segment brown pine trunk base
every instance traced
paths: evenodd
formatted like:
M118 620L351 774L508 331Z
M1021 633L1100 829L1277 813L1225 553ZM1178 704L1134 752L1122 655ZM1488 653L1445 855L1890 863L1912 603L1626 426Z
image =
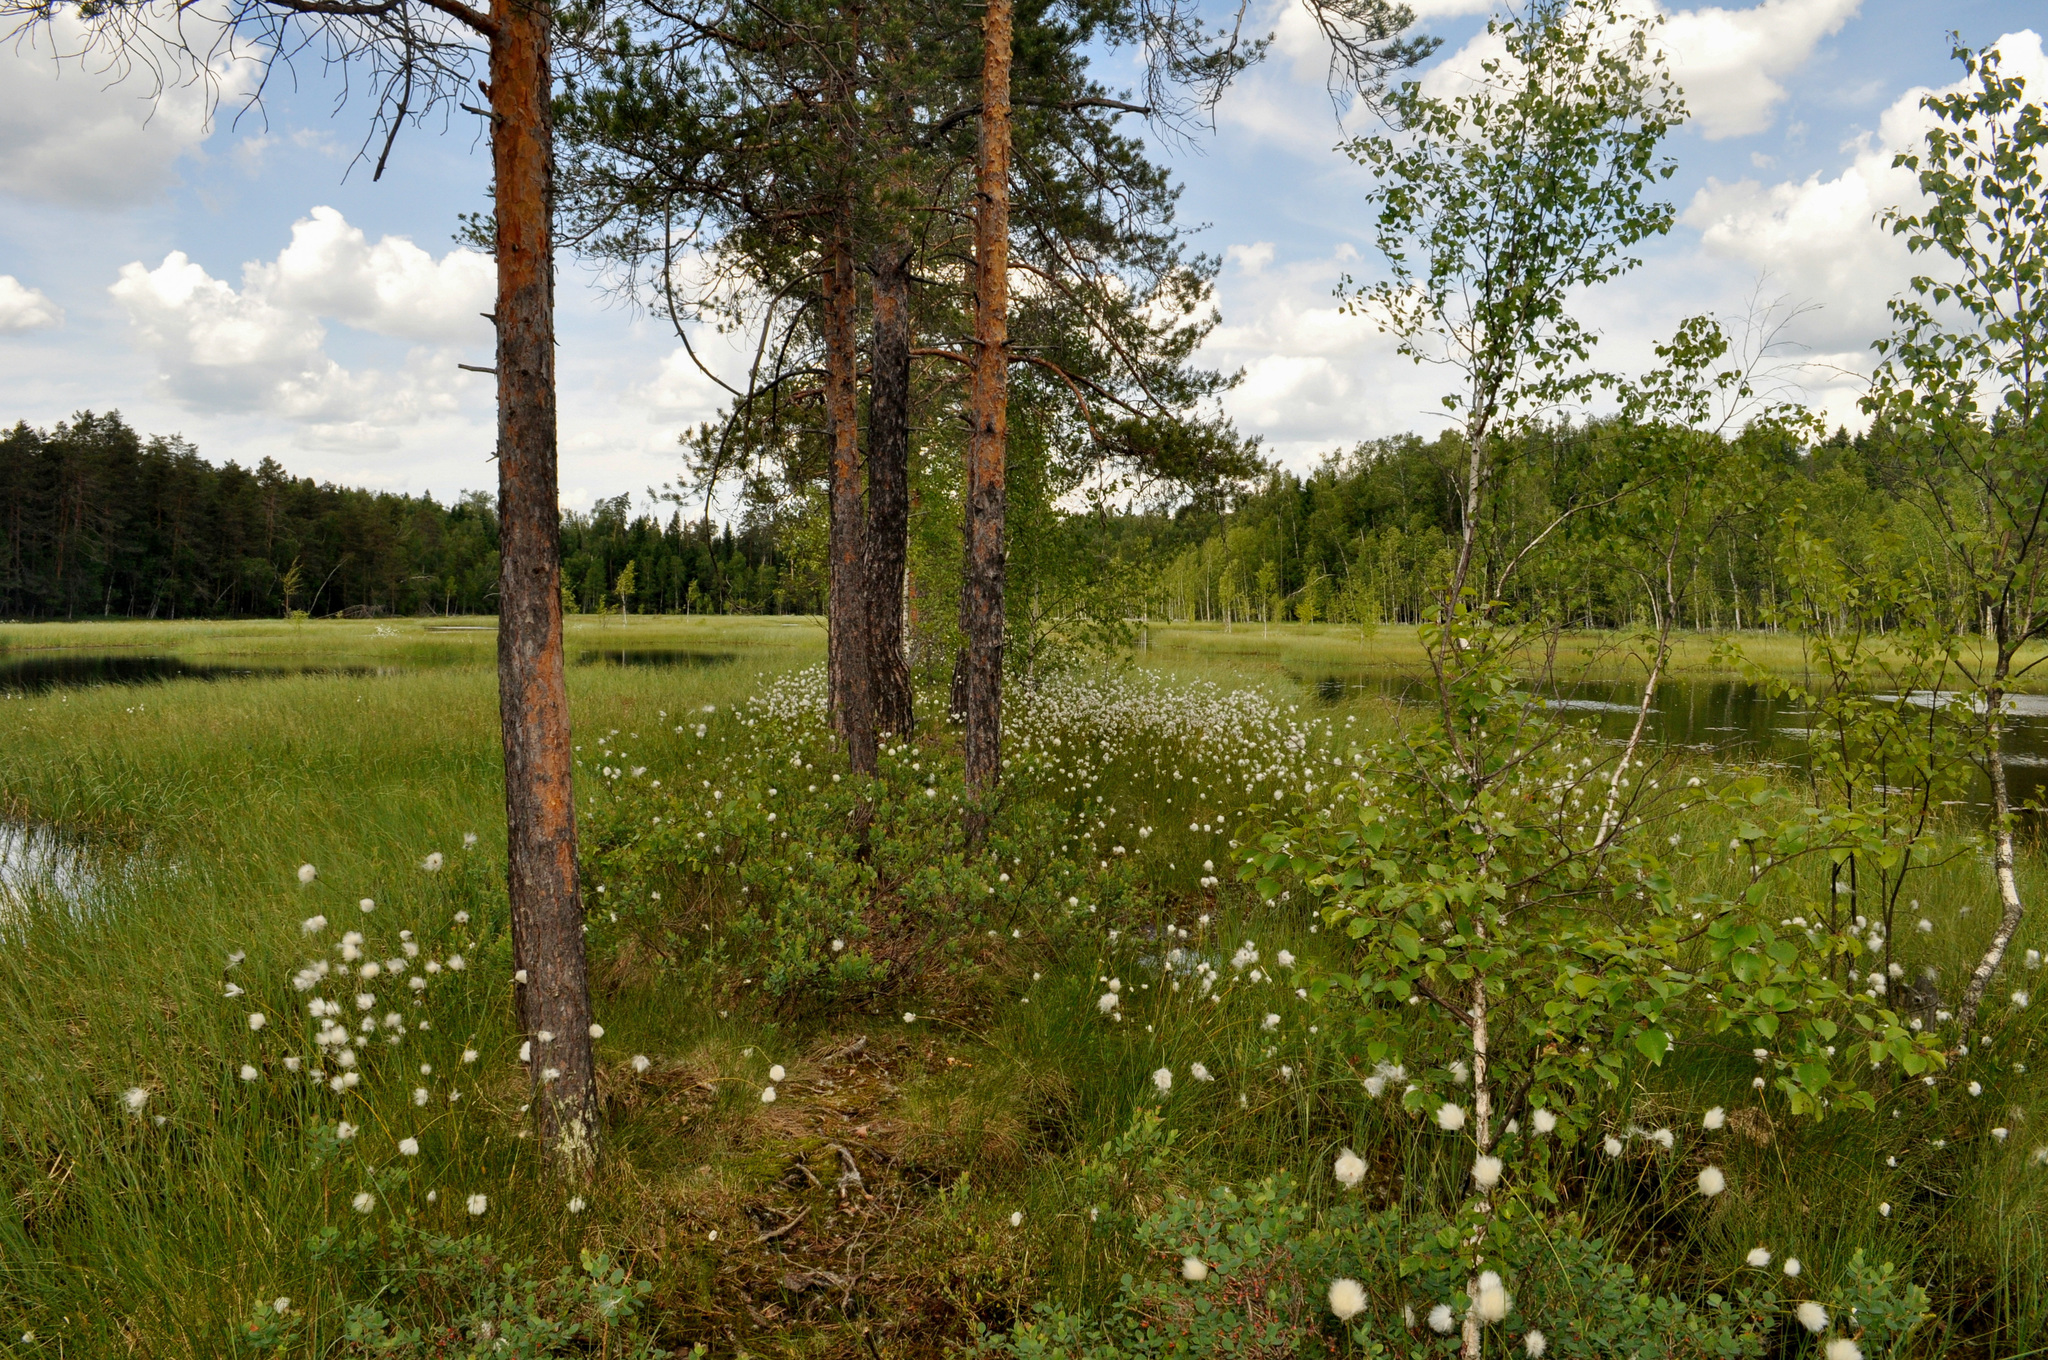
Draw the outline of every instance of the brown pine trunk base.
M573 804L573 762L562 642L553 312L550 12L511 5L499 16L490 51L498 286L496 308L502 551L499 612L499 676L508 830L508 890L515 966L527 979L515 991L519 1025L531 1042L532 1105L543 1147L560 1173L585 1179L595 1171L599 1150L599 1118Z

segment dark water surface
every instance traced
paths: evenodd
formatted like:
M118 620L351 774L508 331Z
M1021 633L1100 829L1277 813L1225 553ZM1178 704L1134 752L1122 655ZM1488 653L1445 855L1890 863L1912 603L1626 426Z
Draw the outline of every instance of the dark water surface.
M152 684L176 680L228 681L310 675L358 678L398 675L422 669L493 666L491 651L450 648L409 649L401 658L332 656L310 661L281 658L188 658L170 654L71 650L23 654L0 653L0 694L39 694L55 690ZM733 663L739 660L738 652L696 649L620 647L578 650L573 659L578 666L703 668Z
M704 668L734 663L739 660L738 652L677 648L618 648L582 649L575 658L577 664L623 667L688 668Z
M1646 742L1694 750L1725 760L1804 765L1809 739L1807 711L1747 681L1677 681L1661 682L1645 724ZM2048 799L2048 695L2012 695L2004 745L2013 800ZM1633 727L1643 691L1639 683L1604 681L1567 684L1544 696L1550 708L1583 721L1608 740L1625 741ZM1434 702L1433 684L1429 679L1360 672L1298 674L1296 678L1320 700L1334 703L1363 693L1409 705ZM1980 801L1988 801L1988 785L1976 790Z
M405 668L388 665L278 662L196 661L173 656L126 653L68 653L25 656L0 656L0 693L33 694L59 689L87 688L111 685L141 685L181 679L226 680L312 674L359 677L398 673Z

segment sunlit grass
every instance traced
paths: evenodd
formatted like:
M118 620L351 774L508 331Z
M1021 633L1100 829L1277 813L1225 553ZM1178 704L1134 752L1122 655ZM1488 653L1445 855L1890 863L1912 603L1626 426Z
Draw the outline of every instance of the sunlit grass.
M1122 1184L1146 1204L1287 1169L1324 1198L1338 1148L1365 1153L1379 1193L1419 1202L1457 1182L1463 1155L1362 1089L1342 1050L1343 1012L1297 999L1290 980L1345 968L1348 955L1297 903L1260 903L1234 882L1228 850L1249 797L1236 776L1225 785L1202 746L1119 741L1080 770L1061 747L1061 806L1105 797L1091 855L1122 843L1156 892L1132 916L993 948L983 987L908 1024L899 1007L823 1015L772 1004L714 968L656 969L627 950L594 967L613 1160L585 1216L572 1216L522 1138L502 902L502 803L490 634L432 634L408 622L10 628L8 644L333 655L457 647L463 660L368 677L321 675L62 691L0 700L0 792L6 813L95 848L98 881L82 902L46 894L0 908L0 1008L16 1041L1 1071L0 1355L30 1329L75 1353L216 1357L255 1302L286 1295L317 1318L306 1353L334 1344L334 1278L308 1263L302 1243L322 1226L355 1222L340 1164L316 1171L296 1128L340 1115L360 1124L358 1159L413 1173L394 1200L446 1231L483 1230L555 1267L586 1246L611 1250L655 1284L666 1345L703 1339L721 1353L835 1354L883 1316L907 1353L933 1353L1048 1296L1088 1304L1146 1263L1117 1224L1089 1216ZM1625 1099L1632 1119L1679 1132L1675 1154L1586 1159L1579 1185L1592 1229L1636 1242L1660 1287L1737 1287L1751 1246L1799 1255L1823 1282L1858 1248L1901 1264L1934 1291L1938 1320L1918 1354L2020 1354L2048 1329L2048 1181L2034 1012L1993 1005L1975 1050L1935 1091L1902 1087L1877 1112L1803 1126L1757 1100L1746 1049L1685 1045ZM571 620L569 645L734 650L736 660L694 667L572 666L570 680L579 743L616 728L658 774L751 760L759 735L727 712L775 673L818 659L823 635L811 620ZM402 930L470 967L430 992L433 1026L399 1048L434 1067L432 1109L411 1104L409 1078L336 1097L275 1070L286 1015L304 1016L288 976L345 929L362 929L381 958ZM1257 640L1238 630L1156 629L1140 662L1188 679L1256 682L1325 754L1398 733L1403 714L1377 699L1312 702L1293 679L1362 646L1336 628ZM834 1140L855 1149L886 1211L852 1263L810 1262L793 1239L758 1245L759 1208L823 1193L787 1189L793 1158L831 1185ZM1936 966L1948 999L1991 928L1995 901L1984 864L1969 853L1921 876L1898 945L1911 967ZM1271 983L1228 982L1220 1005L1172 988L1156 964L1169 923L1222 972L1243 941L1297 962ZM1700 1112L1714 1104L1745 1113L1712 1145L1734 1191L1674 1229L1657 1196L1697 1172ZM1177 1139L1157 1170L1131 1186L1101 1150L1156 1107ZM872 1312L846 1315L781 1291L797 1264L874 1279ZM1420 656L1383 627L1371 654L1398 668ZM1773 915L1813 914L1826 886L1819 875ZM1727 834L1703 811L1672 825L1686 839ZM675 716L715 705L702 748ZM758 1100L771 1061L789 1067L781 1101ZM1121 1022L1097 1010L1108 976L1122 983ZM2021 890L2034 901L2048 879L2029 856ZM926 760L955 760L943 733L926 733ZM260 1003L278 1028L252 1036L244 1017ZM141 1119L118 1103L136 1085L151 1092ZM317 945L298 924L316 910L331 921ZM487 1192L491 1211L471 1221L459 1198ZM830 1058L866 1034L872 1059ZM1993 996L2033 980L2014 962ZM1176 1075L1163 1101L1148 1078L1160 1066ZM2014 958L2045 940L2030 920ZM249 1059L267 1064L256 1084L235 1075ZM404 1135L422 1139L417 1159L393 1152ZM462 1047L483 1057L460 1079Z

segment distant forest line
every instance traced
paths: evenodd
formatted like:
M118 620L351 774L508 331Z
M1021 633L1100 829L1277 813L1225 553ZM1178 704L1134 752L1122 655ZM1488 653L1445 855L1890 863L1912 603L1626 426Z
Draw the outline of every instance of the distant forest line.
M494 495L471 491L445 507L430 496L342 487L293 476L267 456L253 469L212 465L180 437L142 437L114 413L83 413L47 431L19 423L0 437L0 614L13 619L282 617L285 613L494 614L499 570L499 526ZM577 608L592 610L609 603L620 571L634 563L632 608L665 612L814 613L821 608L821 591L794 575L768 523L716 526L683 518L628 517L629 496L561 515L563 579Z
M14 619L279 617L286 613L487 614L495 611L499 531L493 496L473 491L444 506L430 496L341 487L291 475L269 457L252 469L212 465L182 438L139 435L115 413L83 413L47 431L19 423L0 440L0 613ZM1010 555L1021 604L1042 596L1053 614L1237 622L1405 623L1422 619L1457 541L1456 439L1406 436L1360 444L1303 475L1280 470L1170 509L1013 516ZM1742 510L1685 562L1679 626L1702 630L1769 626L1784 600L1780 559L1793 538L1826 541L1847 574L1873 580L1938 569L1945 558L1886 440L1837 434L1811 447L1764 428L1739 436ZM624 573L632 612L747 614L823 612L823 497L776 495L754 486L736 525L632 512L626 494L560 517L566 604L583 612L617 608ZM1513 545L1575 504L1595 508L1565 520L1540 568L1517 574L1503 593L1595 627L1629 626L1651 618L1651 590L1626 528L1602 517L1601 502L1628 475L1626 439L1599 422L1526 430L1507 442L1481 537L1482 562L1499 571L1492 545ZM941 576L959 551L952 499L933 486L911 561L913 595L943 599ZM913 610L914 641L950 656L950 610ZM1045 626L1044 610L1022 609L1016 627ZM1086 576L1085 585L1054 586L1061 572Z

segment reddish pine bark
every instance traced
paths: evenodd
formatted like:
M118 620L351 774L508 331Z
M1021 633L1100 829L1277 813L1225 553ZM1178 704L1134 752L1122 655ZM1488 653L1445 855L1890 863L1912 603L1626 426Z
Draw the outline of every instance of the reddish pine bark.
M1010 71L1012 43L1011 0L988 0L984 12L983 82L974 227L975 261L975 334L966 476L966 513L961 625L966 641L964 673L965 779L972 807L968 824L970 839L979 839L1000 771L1001 691L1005 585L1004 540L1007 413L1007 329L1008 181L1011 147Z
M502 547L499 614L499 675L508 832L508 889L515 965L527 980L515 990L519 1024L532 1044L533 1106L542 1143L558 1171L582 1178L594 1172L599 1152L599 1120L578 873L570 733L560 608L552 247L551 14L547 8L515 4L493 13L489 60L496 204L498 437Z

